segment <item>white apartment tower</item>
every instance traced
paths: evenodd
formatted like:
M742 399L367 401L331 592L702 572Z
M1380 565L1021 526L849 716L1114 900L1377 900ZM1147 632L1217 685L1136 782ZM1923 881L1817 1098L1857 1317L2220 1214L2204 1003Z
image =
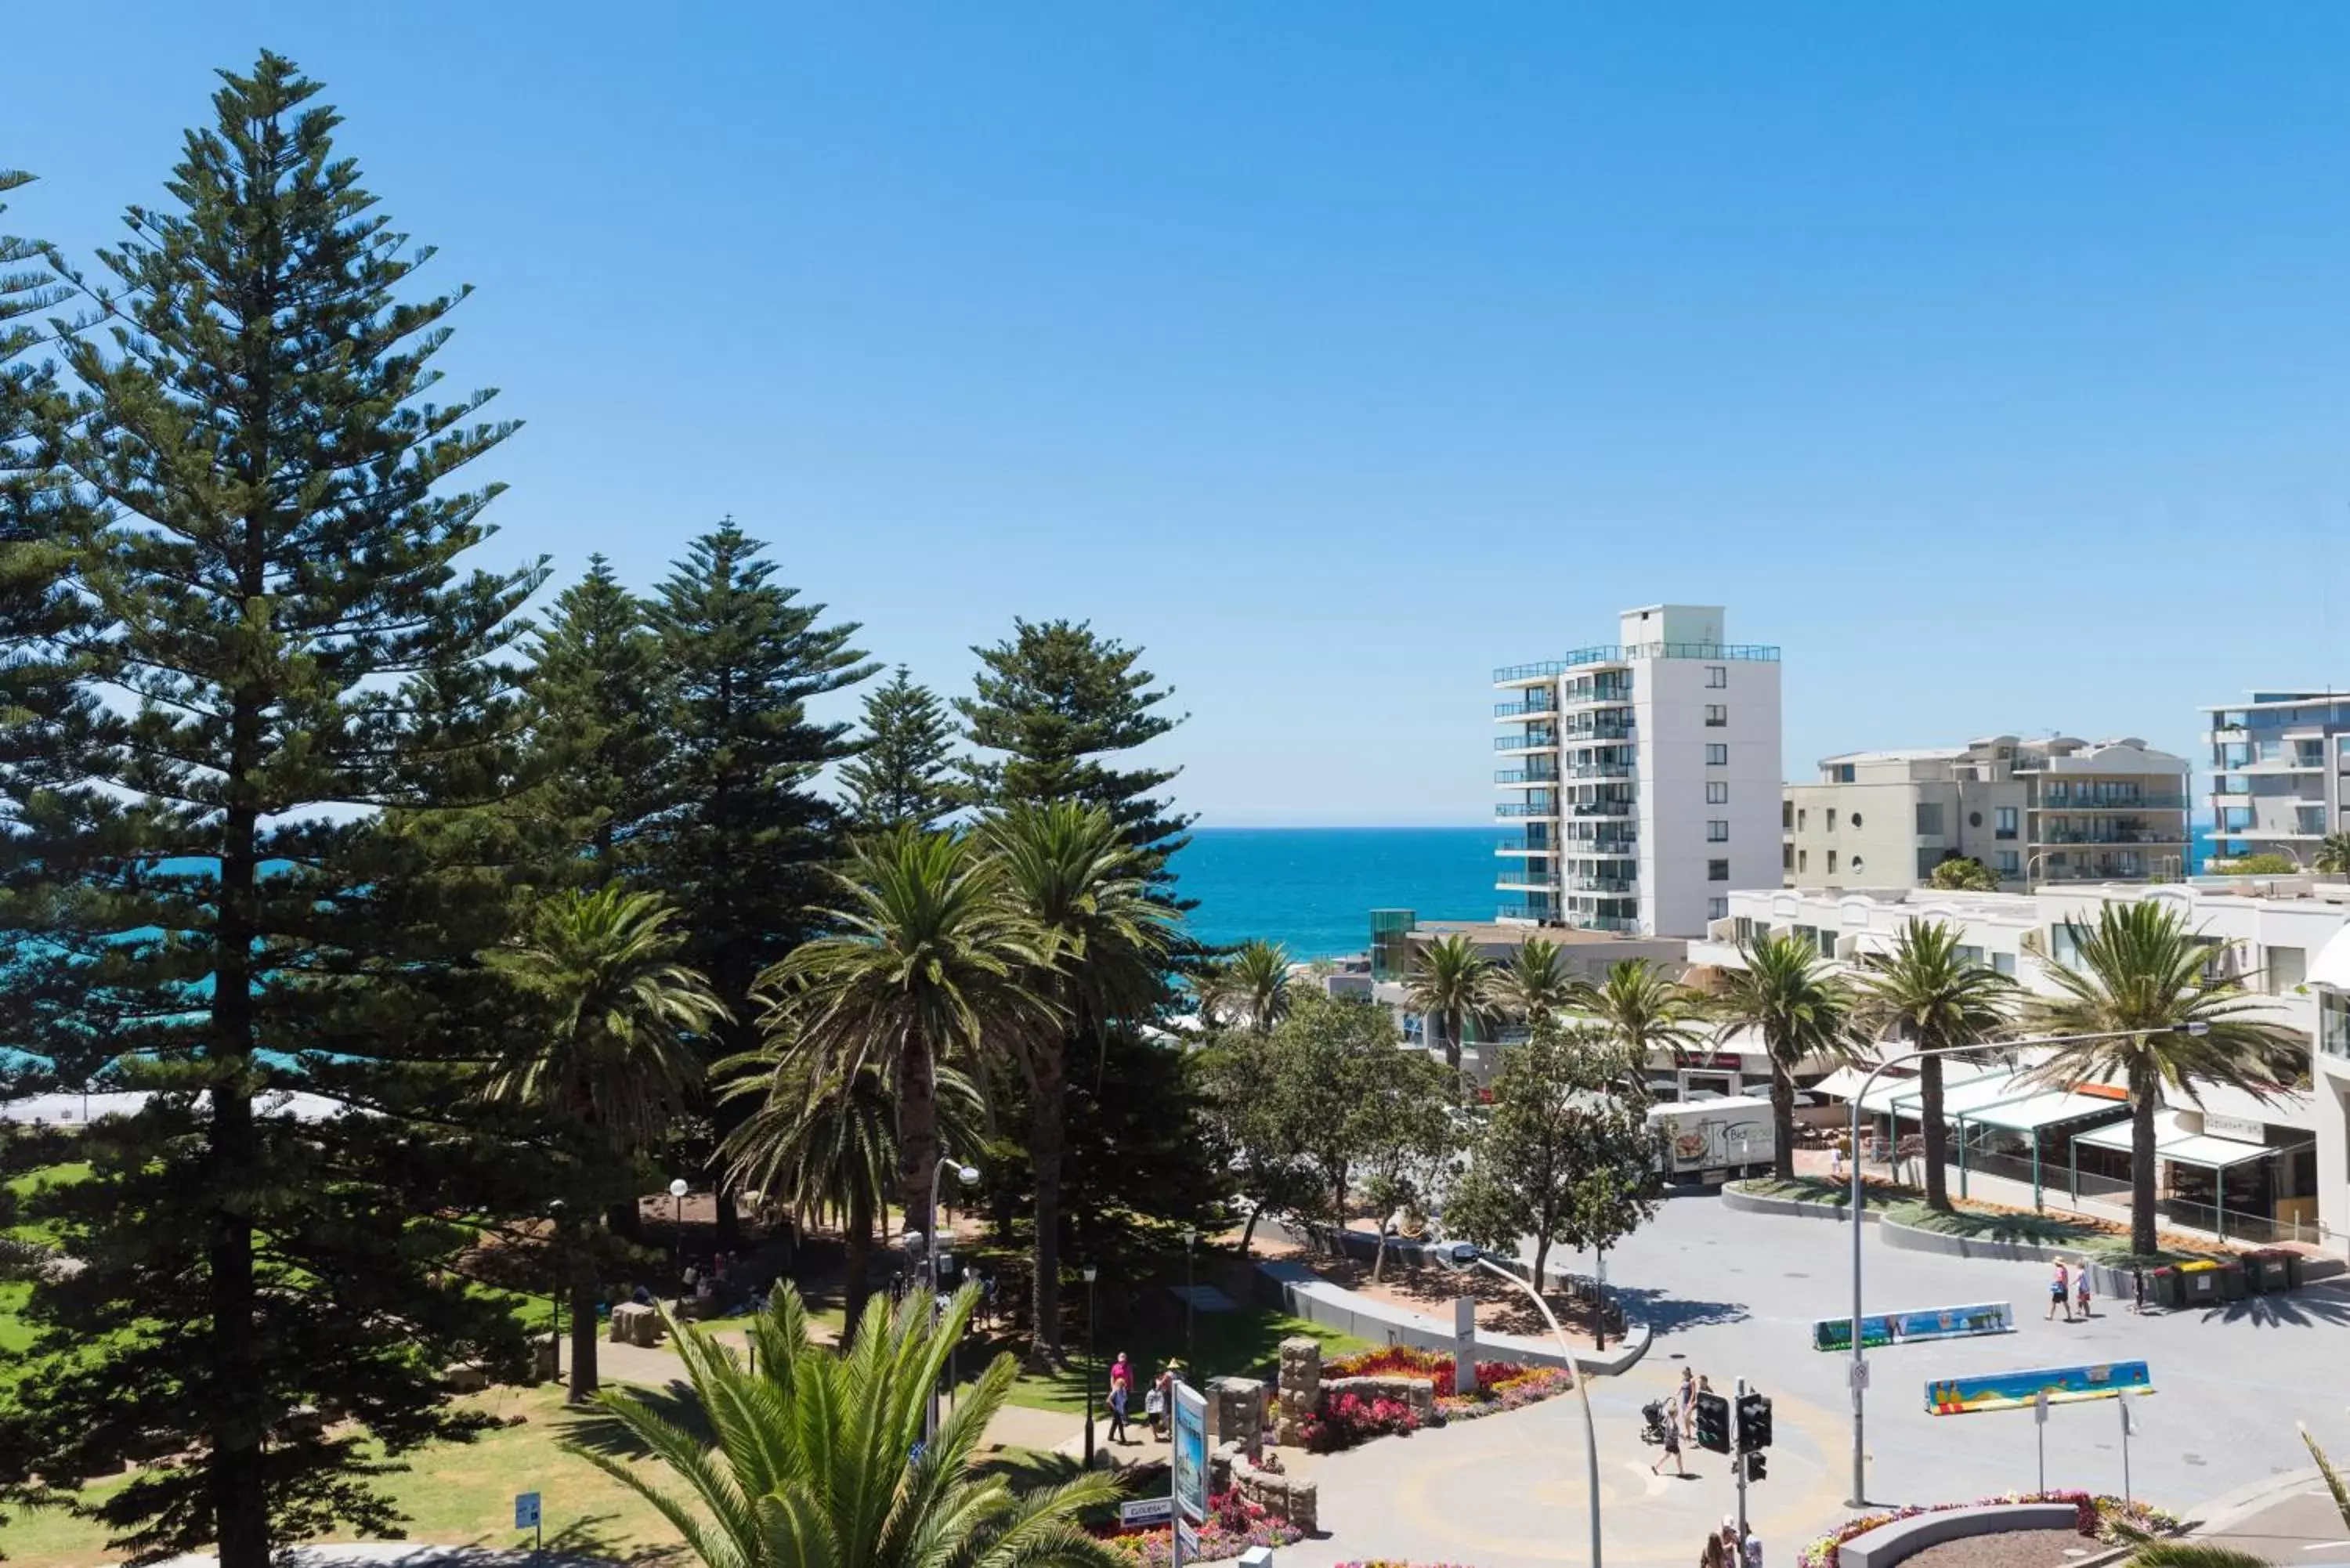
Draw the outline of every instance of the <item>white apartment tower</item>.
M1495 670L1496 720L1509 727L1496 740L1499 821L1509 830L1497 849L1502 919L1658 936L1699 936L1725 912L1731 888L1776 886L1780 876L1781 738L1779 649L1726 642L1722 607L1659 605L1623 612L1617 643L1576 649L1561 659Z
M2215 853L2227 859L2262 853L2282 854L2310 866L2324 836L2350 827L2350 693L2303 691L2254 691L2243 703L2203 709L2210 715Z

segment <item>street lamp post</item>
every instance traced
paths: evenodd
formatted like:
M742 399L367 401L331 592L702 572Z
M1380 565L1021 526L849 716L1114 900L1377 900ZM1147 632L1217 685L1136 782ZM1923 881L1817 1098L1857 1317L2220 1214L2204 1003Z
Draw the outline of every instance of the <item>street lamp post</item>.
M1183 1232L1186 1250L1186 1369L1197 1376L1194 1338L1195 1295L1194 1249L1197 1238L1197 1228L1187 1226Z
M939 1289L938 1245L941 1180L951 1168L964 1186L975 1185L982 1178L977 1167L959 1163L941 1154L933 1168L930 1195L930 1231L925 1241L925 1287L933 1324L937 1323ZM926 1402L925 1443L935 1438L938 1399L935 1384Z
M2013 1051L2027 1046L2062 1045L2137 1037L2153 1032L2199 1035L2209 1033L2209 1024L2197 1020L2161 1031L2118 1031L1981 1043L1973 1044L1915 1050L1886 1058L1871 1069L1850 1101L1850 1190L1846 1211L1852 1232L1852 1303L1849 1327L1851 1357L1849 1378L1852 1404L1852 1484L1847 1507L1866 1507L1866 1459L1864 1442L1865 1397L1867 1376L1863 1350L1863 1251L1861 1247L1865 1195L1860 1156L1863 1100L1883 1070L1908 1062L1991 1050Z
M1086 1346L1087 1366L1085 1384L1086 1402L1084 1434L1084 1468L1090 1472L1095 1459L1094 1382L1097 1357L1096 1351L1095 1309L1096 1296L1095 1285L1098 1272L1098 1264L1089 1262L1082 1265L1081 1273L1087 1287L1087 1306Z
M1503 1269L1471 1242L1454 1242L1442 1255L1451 1267L1461 1271L1472 1265L1481 1266L1528 1294L1549 1326L1574 1378L1586 1426L1590 1548L1590 1568L1601 1568L1602 1546L1600 1479L1596 1433L1584 1367L1539 1290L1509 1270Z
M682 1220L681 1216L682 1199L689 1190L688 1183L681 1178L672 1179L668 1189L673 1200L673 1275L682 1289Z

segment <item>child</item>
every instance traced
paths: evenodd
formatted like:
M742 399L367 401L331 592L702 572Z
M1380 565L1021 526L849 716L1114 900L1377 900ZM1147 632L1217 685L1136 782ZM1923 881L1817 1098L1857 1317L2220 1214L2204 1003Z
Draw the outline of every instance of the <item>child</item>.
M2079 1262L2075 1269L2075 1296L2078 1314L2082 1320L2086 1321L2091 1317L2092 1285L2088 1268L2085 1259Z

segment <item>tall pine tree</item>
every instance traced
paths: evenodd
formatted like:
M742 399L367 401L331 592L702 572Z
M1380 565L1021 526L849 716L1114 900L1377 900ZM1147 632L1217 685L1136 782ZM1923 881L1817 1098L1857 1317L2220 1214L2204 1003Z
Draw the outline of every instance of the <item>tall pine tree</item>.
M13 395L49 474L71 587L90 613L60 701L105 700L69 777L11 779L17 832L0 843L1 927L31 935L15 961L72 1003L42 1016L34 1047L64 1062L104 1056L117 1083L154 1092L143 1110L84 1133L91 1178L44 1201L79 1271L36 1288L36 1365L13 1385L9 1446L47 1479L97 1474L165 1454L92 1509L137 1560L215 1543L224 1568L265 1568L274 1546L341 1524L374 1534L395 1527L367 1440L392 1453L476 1424L447 1407L440 1368L462 1358L519 1371L521 1344L504 1307L471 1298L449 1265L471 1236L450 1218L494 1202L502 1161L455 1122L463 1055L432 977L463 968L477 935L419 851L460 834L405 835L385 814L453 823L472 803L420 792L495 778L463 757L506 733L492 659L536 573L461 574L496 487L458 491L447 483L511 428L473 422L488 393L427 402L455 295L403 297L420 262L333 146L338 118L289 61L265 53L248 75L224 73L212 125L189 132L163 208L130 210L128 240L99 258L111 281L104 327L65 340L60 384ZM276 1091L317 1089L351 1108L328 1119L297 1120Z
M623 876L642 861L641 835L660 804L656 779L663 756L669 685L661 642L653 633L645 604L619 584L599 554L582 578L557 596L546 628L535 639L530 685L534 709L532 760L546 813L542 820L556 856L598 886Z
M660 815L645 836L650 878L679 909L679 923L691 938L680 960L704 975L731 1017L712 1042L715 1061L755 1048L760 1008L750 997L758 975L810 934L810 909L831 899L823 871L842 846L843 813L816 790L822 770L853 754L848 724L811 718L809 701L866 680L879 669L852 646L857 623L824 624L825 605L801 602L797 590L777 583L764 547L729 521L696 541L656 593L650 610L668 683L658 786ZM733 1242L734 1205L718 1203L722 1246ZM744 1112L740 1102L721 1108L722 1134Z
M992 648L973 648L982 663L972 696L955 701L972 745L990 753L964 763L967 794L983 805L1073 800L1109 810L1131 845L1148 857L1154 882L1170 883L1168 863L1185 843L1191 820L1155 794L1176 778L1180 770L1113 766L1110 760L1170 732L1185 717L1159 711L1173 689L1154 689L1155 675L1137 667L1142 652L1096 633L1088 622L1015 620L1014 637Z
M889 682L866 693L862 733L856 756L840 769L852 826L860 833L882 833L900 827L934 828L955 807L951 745L955 732L944 707L930 690L911 681L909 670L901 664Z

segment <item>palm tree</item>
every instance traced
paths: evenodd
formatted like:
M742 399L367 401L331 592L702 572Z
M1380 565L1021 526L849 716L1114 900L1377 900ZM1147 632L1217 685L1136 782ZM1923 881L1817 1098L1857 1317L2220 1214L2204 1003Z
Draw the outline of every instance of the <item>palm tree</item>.
M1461 1058L1467 1023L1488 1017L1487 987L1495 964L1478 951L1475 944L1464 932L1440 936L1415 950L1412 973L1406 988L1406 1002L1435 1030L1436 1043L1442 1046L1456 1095L1461 1087Z
M788 1284L750 1327L754 1371L703 1330L672 1322L676 1343L707 1438L679 1424L647 1398L613 1390L603 1397L607 1408L669 1474L585 1438L575 1450L648 1502L673 1525L705 1568L1116 1568L1128 1560L1084 1531L1079 1515L1115 1501L1122 1484L1109 1473L1087 1473L1061 1484L1016 1493L1003 1475L976 1469L985 1428L1003 1405L1018 1371L1013 1357L1000 1355L925 1439L926 1402L964 1332L974 1295L967 1286L937 1321L927 1295L910 1296L893 1317L883 1300L868 1302L852 1349L839 1356L811 1340L805 1306Z
M1856 1028L1863 1035L1898 1041L1918 1051L1980 1045L2011 1030L2016 986L2009 978L1960 953L1960 930L1950 923L1912 919L1900 930L1892 952L1866 954L1858 986ZM1944 1113L1944 1058L1929 1054L1918 1061L1928 1203L1937 1210L1950 1209L1946 1170L1948 1127Z
M1290 955L1282 944L1253 939L1243 944L1230 959L1211 968L1201 981L1199 995L1201 1022L1211 1026L1241 1023L1259 1035L1267 1034L1291 1011Z
M729 1015L700 973L675 961L685 937L670 927L673 910L657 897L612 886L598 891L573 891L548 898L533 910L516 944L484 954L484 961L506 979L527 1009L531 1026L493 1072L484 1094L492 1101L528 1106L595 1130L615 1158L631 1159L658 1139L688 1102L702 1075L695 1039L708 1034ZM597 1389L596 1258L603 1248L592 1243L572 1248L572 1370L567 1397L583 1400ZM598 1229L608 1223L598 1215L585 1222Z
M2314 868L2322 874L2335 875L2350 873L2350 831L2336 831L2324 835L2316 847L2313 863Z
M988 824L983 836L1003 868L1003 892L1024 924L1037 933L1045 966L1028 978L1032 990L1053 1000L1054 1012L1011 1037L1031 1092L1029 1150L1035 1189L1033 1254L1033 1356L1040 1365L1058 1366L1062 1357L1059 1293L1059 1240L1067 1072L1074 1047L1149 1011L1160 996L1173 912L1149 895L1148 862L1130 846L1112 815L1099 806L1066 800L1047 805L1012 805Z
M1592 1016L1646 1068L1656 1051L1669 1051L1679 1064L1685 1051L1702 1038L1702 999L1646 959L1629 959L1613 963L1601 985L1580 984L1574 1002L1576 1007Z
M1028 979L1050 965L1044 944L1003 897L1002 868L966 836L907 826L854 843L846 872L834 874L844 901L821 918L832 931L804 943L761 975L756 991L767 1002L762 1024L771 1041L796 1042L824 1075L853 1080L871 1064L889 1074L896 1118L899 1199L908 1231L931 1231L930 1192L940 1150L937 1075L941 1060L976 1058L989 1036L1026 1027L1053 1011Z
M713 1070L729 1080L720 1099L754 1098L756 1104L722 1146L731 1188L759 1190L791 1209L800 1224L838 1220L844 1238L844 1330L854 1332L868 1296L876 1227L896 1179L896 1107L888 1075L878 1062L869 1062L852 1077L829 1073L788 1039L719 1063ZM968 1077L942 1065L936 1078L941 1139L955 1147L976 1147L981 1100Z
M2265 1002L2203 971L2209 950L2189 931L2183 915L2167 904L2146 900L2102 905L2095 926L2066 921L2076 959L2046 966L2058 994L2028 1002L2027 1019L2035 1030L2060 1034L2116 1034L2120 1038L2088 1040L2063 1046L2037 1071L2049 1081L2117 1080L2127 1088L2132 1114L2132 1249L2142 1256L2156 1251L2156 1118L2166 1086L2199 1104L2199 1084L2217 1083L2271 1098L2296 1069L2305 1046L2287 1027L2260 1018Z
M1719 1021L1717 1041L1750 1029L1762 1036L1771 1064L1774 1173L1783 1179L1793 1178L1794 1070L1814 1058L1848 1059L1852 1054L1850 1033L1851 997L1811 945L1790 935L1766 935L1740 945L1742 965L1725 969L1712 1009Z
M1520 943L1509 962L1495 967L1489 976L1486 1001L1490 1011L1523 1021L1530 1029L1570 1006L1581 992L1557 943L1533 937Z

